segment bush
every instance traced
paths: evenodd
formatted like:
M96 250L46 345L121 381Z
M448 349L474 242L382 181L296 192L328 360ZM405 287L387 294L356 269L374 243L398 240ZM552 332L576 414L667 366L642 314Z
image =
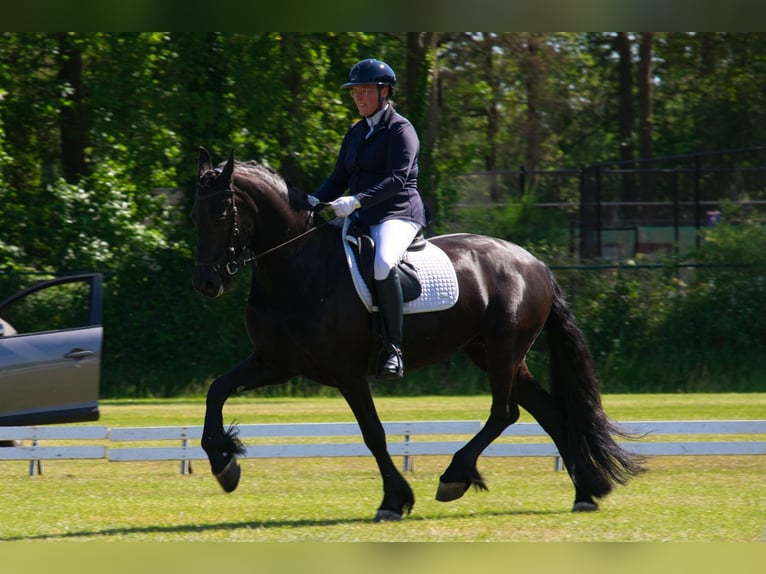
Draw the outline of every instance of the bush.
M522 207L507 207L508 221L500 214L485 214L486 232L507 236L517 234L530 250L552 265L591 348L604 392L765 391L766 343L766 229L756 224L722 225L706 230L700 247L680 266L672 259L652 262L639 258L610 269L556 265L571 263L565 234L533 234L542 224L539 214ZM79 224L67 252L72 261L88 261L105 273L104 343L102 397L162 397L203 394L212 378L227 371L252 352L242 319L249 283L247 271L236 277L226 297L210 301L196 294L191 287L193 231L187 226L157 224L150 230L121 215L120 236L114 236L103 250L87 237L106 223ZM473 394L490 392L486 376L460 353L437 365L409 373L402 383L375 386L375 394ZM110 217L115 204L101 204L97 197L116 198L115 193L96 190L83 197L78 189L57 189L63 201L71 200L101 217ZM334 390L298 376L287 384L259 390L257 394L297 396L335 394ZM526 357L531 370L544 384L547 379L547 346L543 335ZM12 273L0 276L4 290L11 292L34 281L19 272L27 269L9 268ZM12 254L0 244L0 257ZM168 213L169 220L180 216Z

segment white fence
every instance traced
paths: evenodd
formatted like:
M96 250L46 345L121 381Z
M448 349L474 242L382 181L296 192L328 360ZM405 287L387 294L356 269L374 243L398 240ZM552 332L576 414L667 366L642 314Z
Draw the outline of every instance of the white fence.
M20 460L29 461L29 474L33 476L36 466L38 474L42 473L41 461L46 460L81 459L102 459L107 457L107 447L90 445L68 445L44 446L40 444L40 440L63 441L104 440L109 438L109 429L105 426L33 426L29 427L0 427L0 440L16 441L20 446L0 448L0 460ZM31 446L22 446L25 440L31 441Z
M0 460L28 460L30 475L41 472L41 460L82 459L106 459L113 462L136 461L180 461L182 473L191 472L191 461L207 459L199 443L202 426L142 427L61 426L57 427L0 427L0 440L20 440L21 446L0 448ZM644 438L624 443L625 449L648 456L727 455L766 455L766 420L651 421L618 423L622 429ZM239 426L239 436L247 442L247 451L243 458L289 458L370 456L356 423L300 423L296 424L247 424ZM413 456L451 455L482 427L482 421L417 421L384 423L391 456L404 456L403 470L412 470ZM501 437L484 451L483 456L500 457L518 456L555 458L555 468L562 469L556 447L537 423L518 423L508 427ZM41 445L42 440L61 442L104 441L99 445ZM720 440L725 435L737 435L736 440ZM176 442L177 446L155 444L167 441ZM24 446L23 441L31 441L31 446Z

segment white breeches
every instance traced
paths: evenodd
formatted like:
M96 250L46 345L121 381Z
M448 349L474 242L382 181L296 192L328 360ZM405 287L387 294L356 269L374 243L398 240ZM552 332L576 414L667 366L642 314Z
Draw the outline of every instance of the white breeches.
M402 219L390 219L379 224L370 226L370 232L375 245L374 280L383 280L387 278L391 270L400 260L420 229L419 225L413 221Z

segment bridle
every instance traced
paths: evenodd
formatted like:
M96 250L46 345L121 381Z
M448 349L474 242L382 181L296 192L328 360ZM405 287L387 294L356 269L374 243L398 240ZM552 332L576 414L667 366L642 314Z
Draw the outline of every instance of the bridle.
M205 194L197 194L197 202L204 201L222 195L227 195L231 197L233 222L228 249L228 258L224 256L223 261L205 261L195 260L195 266L202 267L211 267L214 271L219 272L224 269L228 275L232 276L238 272L240 266L244 266L256 261L257 257L247 245L241 246L241 235L239 227L238 212L234 190L230 186L227 189ZM249 253L249 257L239 256L247 250Z
M307 230L300 234L258 254L246 245L242 246L238 217L238 209L236 203L236 196L233 188L229 187L224 190L201 194L197 194L197 202L204 201L222 195L227 195L231 196L233 223L228 250L228 258L224 257L224 261L202 261L195 259L195 267L210 267L216 272L221 272L222 268L230 276L235 275L241 266L246 266L259 260L275 252L289 244L308 235L329 222L324 222ZM309 214L306 221L307 226L314 213L313 209ZM241 256L247 250L249 256Z

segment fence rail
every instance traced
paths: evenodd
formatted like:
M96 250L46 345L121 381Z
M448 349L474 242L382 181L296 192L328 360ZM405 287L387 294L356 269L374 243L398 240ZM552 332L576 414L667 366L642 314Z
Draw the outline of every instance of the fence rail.
M0 427L0 440L15 440L19 445L0 449L0 460L29 460L29 474L42 473L41 460L88 459L106 459L111 462L146 461L180 461L182 474L192 470L191 461L207 459L204 451L198 446L203 426L132 427L77 426ZM766 455L766 420L699 420L695 421L647 421L618 423L622 429L641 438L623 443L628 450L647 456L679 456ZM369 456L369 451L363 442L357 423L298 423L294 424L251 424L239 426L239 437L246 439L279 439L275 442L249 444L244 458L291 458ZM451 455L482 427L482 421L457 421L384 422L391 456L404 456L404 471L412 470L412 456ZM511 426L482 455L492 457L554 457L556 470L562 468L558 450L538 423L519 423ZM41 445L42 440L60 442L102 441L97 445ZM718 440L724 435L737 435L737 440ZM175 441L179 446L155 445L165 441ZM352 438L356 440L337 442L338 438ZM31 441L31 446L24 446L22 441ZM694 438L679 441L678 436ZM137 443L132 446L121 446L127 443Z
M27 427L0 427L0 440L15 441L19 446L0 448L0 460L20 460L29 461L29 473L31 477L36 472L42 474L42 460L98 459L103 459L107 457L107 447L103 445L64 445L42 446L39 441L44 440L62 441L105 440L109 438L109 429L105 426L31 426ZM23 446L24 439L31 441L31 446Z

